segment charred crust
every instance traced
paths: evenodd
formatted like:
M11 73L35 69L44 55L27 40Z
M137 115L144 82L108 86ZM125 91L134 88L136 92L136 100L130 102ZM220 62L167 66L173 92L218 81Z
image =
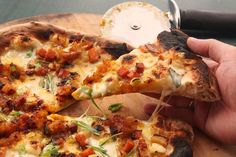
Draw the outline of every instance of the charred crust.
M115 43L105 42L101 45L100 45L102 49L103 49L109 53L113 56L117 58L118 57L129 52L133 50L133 48L125 43Z
M70 34L69 41L70 43L74 42L78 42L81 41L82 37L83 39L83 35L79 35L73 34L71 36Z
M49 29L45 30L40 30L32 31L33 34L34 32L35 37L44 41L50 40L49 39L49 37L54 33L53 30Z
M10 43L10 39L8 38L3 37L5 36L0 36L0 54L3 50L4 52L5 47L8 47Z
M200 57L193 53L187 45L187 43L188 35L178 30L174 29L170 32L164 31L158 35L158 40L163 48L167 50L173 49L177 52L175 53L181 52L179 53L184 53L184 57L187 59L193 59L197 60L196 64L193 65L193 68L199 72L201 77L199 81L202 82L206 82L204 83L210 84L210 79L209 81L210 73L210 72L207 65L204 63Z
M125 55L122 59L122 63L132 63L133 59L137 56L133 55L127 54L129 55Z
M196 58L200 58L196 56L198 55L193 54L187 45L187 43L188 35L178 30L174 29L170 31L172 32L165 31L161 32L158 36L157 38L160 43L161 46L166 50L174 49L175 50L178 52L183 52L185 54L185 58L191 59Z
M73 42L75 41L79 42L82 40L86 40L92 42L93 42L111 55L115 58L119 57L119 56L129 52L134 49L133 48L125 43L118 42L109 40L110 39L107 40L101 37L90 35L80 34L77 32L71 31L67 31L62 28L53 25L37 22L28 22L30 23L22 24L18 25L7 28L0 31L0 52L5 50L5 48L9 47L11 41L15 36L22 35L27 37L29 36L33 36L43 42L48 41L51 35L55 34L54 33L65 36L69 39L69 42Z
M206 81L210 86L210 80L211 82L210 77L210 72L207 65L201 60L199 59L197 63L193 65L193 68L198 70L198 73L199 71L201 77L199 81L202 82Z
M193 156L193 152L190 144L183 138L179 137L175 137L175 139L174 137L171 141L172 146L173 144L174 150L170 155L170 157L191 157Z

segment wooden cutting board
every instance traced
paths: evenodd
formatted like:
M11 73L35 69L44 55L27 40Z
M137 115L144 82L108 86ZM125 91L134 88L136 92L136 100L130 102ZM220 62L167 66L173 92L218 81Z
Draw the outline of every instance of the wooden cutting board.
M102 15L88 14L64 13L66 14L57 14L43 15L21 19L16 20L5 23L0 25L0 29L8 26L27 22L32 21L39 21L48 22L56 25L61 26L67 29L71 29L82 32L98 35L100 34L99 26L99 22ZM124 106L119 112L124 115L131 115L137 118L142 119L146 119L149 117L143 112L143 107L145 103L157 103L159 102L155 99L145 96L141 94L127 94L125 95L121 95L113 96L97 100L97 103L101 105L104 110L106 110L108 105L114 103L121 102ZM204 134L200 130L194 129L196 137L193 146L194 153L194 157L232 157L236 156L236 146L228 146L222 145L211 139ZM77 116L84 112L87 108L90 102L88 101L82 101L84 102L79 102L69 107L65 110L61 112L63 114ZM90 106L90 113L96 114L96 110Z

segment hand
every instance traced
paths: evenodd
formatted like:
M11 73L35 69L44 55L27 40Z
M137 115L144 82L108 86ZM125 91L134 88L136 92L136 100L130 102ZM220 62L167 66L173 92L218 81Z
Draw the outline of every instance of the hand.
M171 106L165 108L161 112L165 115L170 116L174 118L179 118L186 121L199 128L212 137L224 143L231 144L236 144L236 47L226 44L216 40L211 39L205 40L201 40L193 38L189 38L187 42L192 51L206 58L203 59L213 72L217 79L219 85L219 89L221 93L222 99L221 101L212 103L200 102L194 102L194 110L190 110L185 107L179 107L188 105L191 100L183 98L178 97L172 98L168 102ZM154 106L149 104L145 106L145 111L150 114L153 110Z

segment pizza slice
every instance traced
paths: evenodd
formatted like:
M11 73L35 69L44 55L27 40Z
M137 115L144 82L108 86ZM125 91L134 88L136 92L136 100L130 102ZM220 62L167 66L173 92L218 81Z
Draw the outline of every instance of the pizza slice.
M96 66L104 61L115 59L120 55L130 51L131 49L127 44L115 42L98 37L65 30L49 24L33 22L9 27L0 31L0 103L1 112L9 113L13 110L30 111L41 108L51 112L56 112L75 102L71 95L74 90L78 88L85 78L96 70Z
M178 30L173 30L170 32L165 31L159 34L155 43L141 46L128 53L121 56L115 60L104 61L103 64L99 64L95 73L86 77L82 85L74 92L72 94L75 99L80 100L90 97L100 97L117 94L139 92L149 92L162 94L162 96L175 95L182 96L204 101L215 101L220 99L216 79L206 64L202 60L202 59L191 51L186 44L188 36Z
M193 140L194 136L191 126L183 122L156 115L152 121L139 120L132 117L126 117L116 114L111 114L107 117L91 116L84 114L79 117L72 117L55 114L48 115L46 111L41 110L30 113L24 113L20 115L13 120L5 122L5 126L10 124L17 125L14 132L7 136L2 137L2 129L11 127L3 127L2 122L0 129L0 157L7 157L22 156L39 157L106 157L165 157L169 156L174 157L191 157L192 153L191 144Z

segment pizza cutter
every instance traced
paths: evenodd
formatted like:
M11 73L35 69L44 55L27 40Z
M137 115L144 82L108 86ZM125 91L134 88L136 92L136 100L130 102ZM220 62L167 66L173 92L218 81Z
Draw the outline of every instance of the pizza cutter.
M155 41L158 34L164 30L168 31L172 28L188 30L201 30L206 31L229 32L236 32L236 14L230 13L220 13L203 11L187 10L180 10L178 6L174 0L169 0L169 12L164 12L152 5L148 3L131 1L132 2L125 2L117 5L108 10L104 15L100 24L101 30L103 36L115 39L124 41L130 44L135 47L151 42Z

